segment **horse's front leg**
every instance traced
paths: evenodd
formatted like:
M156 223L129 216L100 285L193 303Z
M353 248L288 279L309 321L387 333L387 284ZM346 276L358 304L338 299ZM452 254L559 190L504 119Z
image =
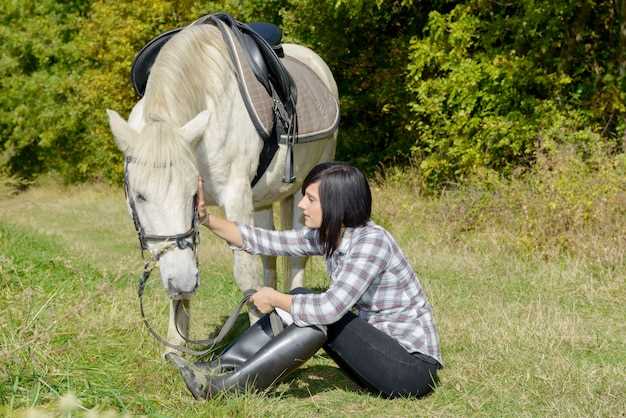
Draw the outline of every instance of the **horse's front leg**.
M170 300L170 309L167 340L170 344L181 346L185 344L185 339L182 337L189 338L190 308L190 299L182 299L178 311L178 315L176 315L177 300ZM165 347L163 355L172 352L180 355L183 354L179 351L170 347Z
M277 271L276 258L275 256L262 256L263 272L263 285L276 288ZM254 212L255 225L262 228L271 230L275 229L273 217L273 209L271 205L269 207L258 210Z
M261 285L260 280L260 272L258 258L256 257L241 251L236 251L234 255L234 275L236 283L242 292L251 289L256 289ZM250 324L252 324L260 318L262 314L253 306L249 304L248 309Z
M297 206L301 195L299 191L281 201L280 205L281 229L300 229L304 227L302 215L302 211ZM285 291L289 291L296 288L304 286L304 280L305 268L308 257L298 257L292 256L285 258Z
M224 204L223 208L227 219L244 224L254 225L252 197L252 192L249 183L244 178L240 181L229 183L229 189L227 194L223 200ZM258 258L242 251L234 251L234 265L233 272L236 283L242 292L251 289L255 289L261 285L260 281L261 273ZM254 323L260 318L261 314L253 305L248 307L250 323Z

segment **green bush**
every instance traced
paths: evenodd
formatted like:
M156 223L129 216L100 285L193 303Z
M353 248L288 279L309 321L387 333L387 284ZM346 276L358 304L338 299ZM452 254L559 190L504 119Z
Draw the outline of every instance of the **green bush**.
M67 105L75 75L73 67L78 58L68 43L78 31L78 16L84 12L85 2L78 1L59 4L53 1L24 1L16 2L0 2L0 86L0 167L12 174L18 174L22 177L31 178L48 169L54 162L69 157L56 145L61 138L75 134L77 121L60 115L71 115L71 110Z
M421 161L421 171L430 186L461 180L482 167L508 174L514 167L531 165L535 150L551 142L573 142L583 144L600 140L600 131L616 145L620 143L622 129L616 121L623 120L626 78L616 75L621 52L616 34L620 21L610 3L521 1L504 4L482 1L470 1L458 5L447 14L434 11L430 13L424 36L411 39L407 86L413 97L409 104L413 116L408 127L413 134L412 152ZM563 124L577 132L563 137L555 135Z

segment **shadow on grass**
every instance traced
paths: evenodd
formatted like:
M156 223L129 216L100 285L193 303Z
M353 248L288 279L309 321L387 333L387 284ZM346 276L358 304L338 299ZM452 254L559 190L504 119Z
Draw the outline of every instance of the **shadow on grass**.
M336 366L324 365L316 365L294 371L285 381L289 386L285 391L270 391L268 395L274 397L280 397L309 398L318 394L335 390L358 393L367 393L367 391L359 386L346 376L342 370Z

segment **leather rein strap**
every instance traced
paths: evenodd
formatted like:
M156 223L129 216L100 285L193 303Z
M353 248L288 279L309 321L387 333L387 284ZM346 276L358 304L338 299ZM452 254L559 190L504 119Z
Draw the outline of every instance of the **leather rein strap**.
M215 338L209 338L202 340L191 340L186 338L180 331L177 324L176 317L181 304L179 300L176 305L175 318L176 328L178 333L187 343L202 344L205 348L201 350L194 350L183 346L170 343L163 338L154 330L145 316L143 304L143 286L138 292L140 306L140 310L143 322L151 335L158 341L165 346L184 353L197 356L203 356L213 351L216 345L219 344L232 329L242 309L249 301L250 297L256 290L249 290L244 292L244 296L237 306L233 310ZM144 285L149 275L148 272Z

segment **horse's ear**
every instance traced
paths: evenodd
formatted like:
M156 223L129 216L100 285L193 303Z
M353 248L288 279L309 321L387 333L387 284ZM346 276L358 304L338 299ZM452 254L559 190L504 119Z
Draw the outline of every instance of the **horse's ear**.
M201 112L191 120L185 124L182 128L182 133L183 137L189 144L193 146L207 128L208 127L210 114L206 109L205 111Z
M114 137L116 143L118 147L121 151L125 153L130 147L131 141L132 143L132 138L138 134L135 130L131 128L127 122L116 112L112 110L108 109L106 110L109 120L109 124Z

